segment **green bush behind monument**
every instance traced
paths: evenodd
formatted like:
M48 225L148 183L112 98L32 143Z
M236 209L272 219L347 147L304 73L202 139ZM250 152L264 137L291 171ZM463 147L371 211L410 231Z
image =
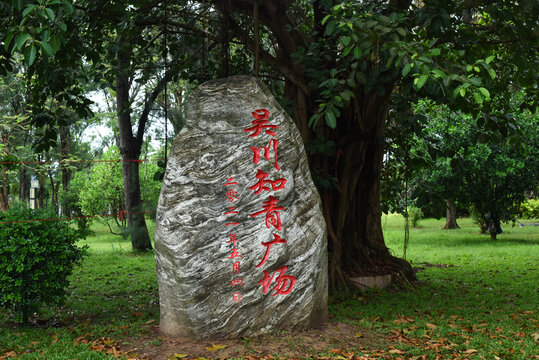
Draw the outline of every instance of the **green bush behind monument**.
M0 215L0 251L0 306L12 310L16 316L17 322L27 323L30 315L46 304L61 304L66 296L67 278L72 272L75 265L79 264L86 253L86 248L80 248L75 245L76 241L82 238L81 232L70 226L70 222L65 220L43 221L35 221L45 219L54 219L58 217L53 210L39 209L32 210L18 204Z

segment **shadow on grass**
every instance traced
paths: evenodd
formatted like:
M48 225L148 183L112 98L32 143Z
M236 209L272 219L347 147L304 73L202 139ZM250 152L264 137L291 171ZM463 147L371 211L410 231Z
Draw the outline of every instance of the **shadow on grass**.
M492 240L489 235L483 235L483 234L472 236L468 236L456 239L451 242L445 242L437 245L448 247L459 247L464 246L479 247L497 247L501 246L522 245L533 246L539 245L539 232L537 237L529 236L529 239L518 238L506 236L502 234L498 235L497 240Z

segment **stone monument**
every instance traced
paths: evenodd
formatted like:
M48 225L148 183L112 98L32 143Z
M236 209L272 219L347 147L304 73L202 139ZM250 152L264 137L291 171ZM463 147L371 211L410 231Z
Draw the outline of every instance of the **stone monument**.
M162 334L173 337L208 338L231 338L259 335L275 329L305 329L325 322L327 318L327 250L326 227L321 208L321 201L310 176L305 150L296 126L262 82L255 78L240 76L205 82L191 94L186 104L186 124L174 141L169 158L157 209L155 247L161 313L160 330Z

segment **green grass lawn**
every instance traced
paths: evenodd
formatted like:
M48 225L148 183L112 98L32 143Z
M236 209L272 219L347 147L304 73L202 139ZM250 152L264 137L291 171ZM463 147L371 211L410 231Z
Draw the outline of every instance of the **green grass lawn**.
M411 229L407 256L414 266L424 269L417 274L421 285L403 291L373 292L355 299L347 298L335 299L331 304L331 312L338 320L359 322L395 338L397 342L396 346L410 356L440 354L445 358L452 358L452 354L457 353L473 358L531 359L539 354L538 338L539 282L539 227L529 226L521 228L505 224L503 233L493 242L488 235L478 235L478 228L468 219L459 219L460 230L442 230L444 220L427 219L420 222L418 228ZM404 235L402 218L390 214L382 219L386 242L396 256L402 256Z
M459 219L460 230L442 230L443 220L424 219L419 224L419 228L411 229L407 257L418 269L419 284L386 291L372 291L365 294L340 294L330 299L330 315L332 320L357 325L374 335L386 339L387 348L352 349L358 357L392 359L435 359L437 355L443 359L539 359L539 324L538 320L539 296L539 227L512 228L508 223L503 228L504 232L493 242L488 235L478 235L478 228L467 219ZM80 243L90 245L90 255L71 277L70 294L64 306L43 309L30 327L20 328L13 323L13 316L7 311L0 308L0 359L9 356L25 359L110 359L115 357L101 350L111 351L118 341L150 336L152 327L159 323L159 310L153 253L135 255L130 250L130 243L110 234L104 226L94 225L95 234ZM403 217L388 215L382 221L386 242L396 256L403 256ZM311 355L339 357L331 353L317 353ZM156 338L149 340L158 345L160 340ZM151 235L155 226L150 222Z

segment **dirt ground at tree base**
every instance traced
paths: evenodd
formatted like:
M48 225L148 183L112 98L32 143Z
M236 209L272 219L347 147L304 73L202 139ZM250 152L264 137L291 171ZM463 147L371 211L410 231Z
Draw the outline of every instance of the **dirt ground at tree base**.
M353 351L386 348L386 341L383 337L372 334L369 329L341 322L329 322L326 326L303 331L279 331L261 336L244 338L233 340L210 340L172 339L159 334L159 326L153 326L149 335L145 337L136 339L125 339L124 343L129 345L123 345L120 349L134 359L166 360L171 359L221 359L240 358L253 360L258 359L271 359L286 358L290 359L305 358L353 358Z

